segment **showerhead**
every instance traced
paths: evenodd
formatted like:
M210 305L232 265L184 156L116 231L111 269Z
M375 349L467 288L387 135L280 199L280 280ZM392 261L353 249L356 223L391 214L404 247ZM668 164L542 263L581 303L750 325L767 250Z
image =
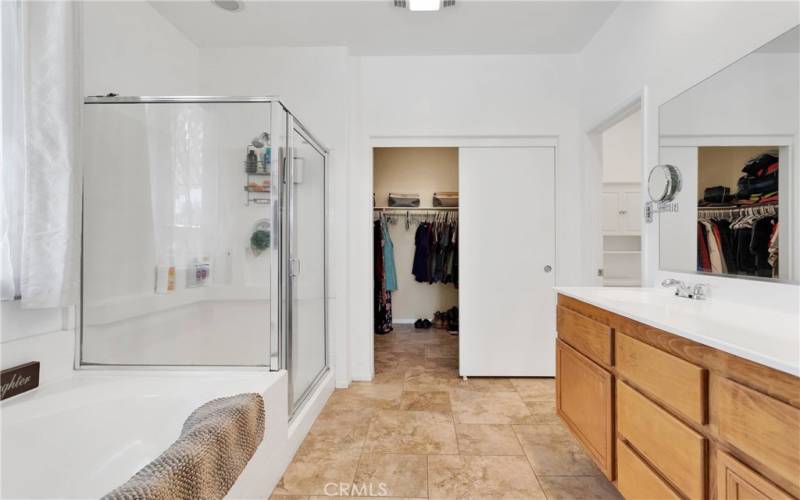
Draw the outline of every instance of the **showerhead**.
M270 135L266 132L262 132L261 134L253 139L251 143L255 148L263 148L269 143L270 139Z
M233 0L211 0L215 5L224 10L231 12L235 12L241 10L244 6L243 1Z

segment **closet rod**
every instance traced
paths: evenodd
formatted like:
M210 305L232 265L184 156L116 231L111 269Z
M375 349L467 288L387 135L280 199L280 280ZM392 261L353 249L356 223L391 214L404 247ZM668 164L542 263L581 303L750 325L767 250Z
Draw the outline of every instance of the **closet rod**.
M778 215L778 204L766 204L762 205L722 206L716 206L698 207L698 216L705 218L714 218L719 217L724 218L726 217L751 215L760 216L769 216Z
M373 207L373 211L416 211L451 211L458 210L460 207Z

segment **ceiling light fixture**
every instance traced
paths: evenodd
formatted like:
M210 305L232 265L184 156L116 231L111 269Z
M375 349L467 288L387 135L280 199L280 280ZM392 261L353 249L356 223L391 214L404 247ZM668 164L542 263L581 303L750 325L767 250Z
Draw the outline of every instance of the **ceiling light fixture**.
M406 8L412 11L437 11L443 8L455 5L455 0L394 0L395 7Z
M233 12L241 11L244 7L244 2L237 0L211 0L213 4L222 9L226 11Z

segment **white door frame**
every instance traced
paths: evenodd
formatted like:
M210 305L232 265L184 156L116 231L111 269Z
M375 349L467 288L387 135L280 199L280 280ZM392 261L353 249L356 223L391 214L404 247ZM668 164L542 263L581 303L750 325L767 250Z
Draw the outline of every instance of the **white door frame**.
M602 208L602 174L603 170L602 155L602 133L637 111L641 112L641 157L642 175L644 175L644 167L647 163L647 100L648 94L647 87L643 87L633 95L609 110L603 118L586 129L584 147L585 183L584 188L585 214L600 213ZM603 278L596 273L603 265L603 240L602 225L584 217L583 235L586 237L582 262L589 266L585 272L595 286L602 286ZM640 262L642 283L646 283L647 275L647 226L642 219L641 233L642 249ZM642 187L644 182L642 176Z
M370 136L366 153L368 178L365 184L373 190L374 180L373 149L377 147L451 147L456 148L479 147L551 147L555 149L555 202L557 207L558 199L559 173L559 160L558 135L524 135L522 136ZM354 373L353 380L372 380L375 374L374 363L374 333L372 328L373 322L351 321L352 345L357 350L361 351L361 355L354 355L353 359L368 359L369 367L367 376L360 376ZM369 283L374 283L374 268L372 259L364 259L352 273L369 277ZM354 230L372 234L372 205L369 209L369 218L364 218L365 226ZM370 300L356 306L356 310L372 315L372 294L368 294ZM555 247L554 278L558 284L559 260L557 237L554 242ZM555 228L558 227L558 211L556 210ZM369 254L373 254L370 246Z

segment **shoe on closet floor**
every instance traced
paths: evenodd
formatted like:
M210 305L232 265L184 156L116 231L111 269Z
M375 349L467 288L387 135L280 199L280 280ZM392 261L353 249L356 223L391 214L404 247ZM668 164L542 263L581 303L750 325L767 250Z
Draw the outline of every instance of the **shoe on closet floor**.
M422 328L426 329L430 329L433 325L431 321L427 319L423 319L422 322Z
M446 315L447 314L441 311L438 311L434 313L433 327L437 329L445 329L447 325Z
M458 335L459 331L458 320L451 320L448 324L447 331L452 335Z
M423 320L420 318L421 319L417 319L414 323L414 328L417 329L422 329L424 328L423 324Z

